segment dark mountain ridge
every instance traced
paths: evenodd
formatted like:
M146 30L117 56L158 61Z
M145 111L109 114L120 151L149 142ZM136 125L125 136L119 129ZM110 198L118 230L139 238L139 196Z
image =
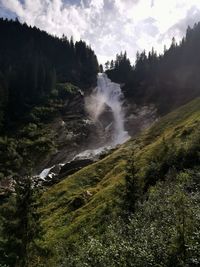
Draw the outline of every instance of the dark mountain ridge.
M200 78L199 74L200 68L200 55L198 51L200 46L200 23L196 23L193 28L188 27L185 37L177 45L175 38L173 38L169 49L164 48L164 53L160 55L153 49L148 53L145 51L137 54L135 63L132 67L126 53L122 53L116 56L116 59L106 63L108 76L114 81L123 84L123 90L128 101L135 102L140 104L149 103L155 104L158 110L159 114L163 115L185 103L200 95Z
M25 24L20 24L18 20L14 21L9 21L6 19L0 19L0 34L1 38L0 47L0 124L2 129L14 121L19 120L30 108L37 104L45 101L55 88L56 83L64 83L69 82L80 87L85 91L96 85L96 78L98 70L98 64L96 56L91 48L82 41L74 42L72 38L69 41L66 36L59 38L51 35L34 27L30 27Z

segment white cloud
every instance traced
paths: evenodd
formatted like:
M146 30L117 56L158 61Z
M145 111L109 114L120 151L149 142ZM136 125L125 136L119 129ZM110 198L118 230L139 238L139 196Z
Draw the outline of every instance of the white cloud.
M145 49L150 50L153 45L161 53L165 43L169 45L174 34L176 39L180 40L184 34L188 24L192 26L196 22L200 19L200 0L132 0L33 0L24 0L23 2L18 0L0 0L0 15L8 16L10 12L16 14L22 22L25 22L30 25L38 27L55 35L61 36L65 33L69 38L72 34L75 40L84 39L90 44L98 56L100 62L104 62L108 59L114 58L117 53L126 50L131 59L135 58L136 51Z

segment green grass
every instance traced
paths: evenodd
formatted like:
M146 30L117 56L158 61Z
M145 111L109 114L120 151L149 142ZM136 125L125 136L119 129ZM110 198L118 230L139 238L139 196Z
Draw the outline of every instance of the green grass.
M123 201L125 166L133 151L134 151L138 173L141 183L141 188L145 184L149 167L153 159L158 158L162 161L163 142L173 146L187 150L199 132L200 120L200 99L198 98L184 106L162 118L149 129L143 133L136 139L131 140L121 146L111 154L96 163L88 166L70 176L43 192L41 196L38 200L39 206L40 221L42 229L42 238L37 241L39 245L52 253L48 262L45 258L45 262L52 263L56 257L55 245L63 242L68 245L78 241L80 235L84 235L84 232L98 235L103 231L110 220L120 213ZM89 196L86 191L89 191Z

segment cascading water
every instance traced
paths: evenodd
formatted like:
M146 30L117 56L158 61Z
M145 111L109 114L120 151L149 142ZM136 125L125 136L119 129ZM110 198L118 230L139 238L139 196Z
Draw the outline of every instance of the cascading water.
M130 138L127 132L124 128L124 113L122 108L122 104L123 94L119 84L113 82L109 79L105 73L99 73L98 75L97 86L95 90L90 97L86 100L86 107L90 115L94 121L98 121L101 114L105 111L106 107L109 107L110 111L112 112L113 116L112 129L113 127L112 136L112 142L105 142L106 144L94 147L93 149L89 149L82 152L78 154L73 158L71 162L75 160L90 159L97 160L101 154L114 147L118 144L121 144ZM53 167L45 169L38 175L42 179L46 179L46 177L51 175L54 176L55 174L50 173ZM63 164L59 164L62 166Z
M112 145L115 145L120 144L126 141L129 137L128 133L125 131L124 126L124 115L122 107L122 101L123 95L119 84L113 82L109 79L105 73L99 73L98 75L97 86L95 94L95 97L94 114L96 121L98 118L104 110L105 106L107 105L111 110L113 114L114 121L113 122L114 126L113 139L112 137L113 143Z

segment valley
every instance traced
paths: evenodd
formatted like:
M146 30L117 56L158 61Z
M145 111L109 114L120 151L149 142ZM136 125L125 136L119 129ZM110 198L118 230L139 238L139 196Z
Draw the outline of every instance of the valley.
M59 38L38 29L19 22L1 18L0 23L0 32L2 39L0 46L0 267L84 267L198 267L200 263L200 182L200 118L199 55L196 49L200 43L200 24L195 24L193 28L188 28L186 35L178 45L173 38L171 46L159 55L153 48L148 54L144 51L136 54L136 62L132 65L125 51L116 55L116 60L107 61L105 71L99 63L94 51L83 41L68 40L66 36Z

